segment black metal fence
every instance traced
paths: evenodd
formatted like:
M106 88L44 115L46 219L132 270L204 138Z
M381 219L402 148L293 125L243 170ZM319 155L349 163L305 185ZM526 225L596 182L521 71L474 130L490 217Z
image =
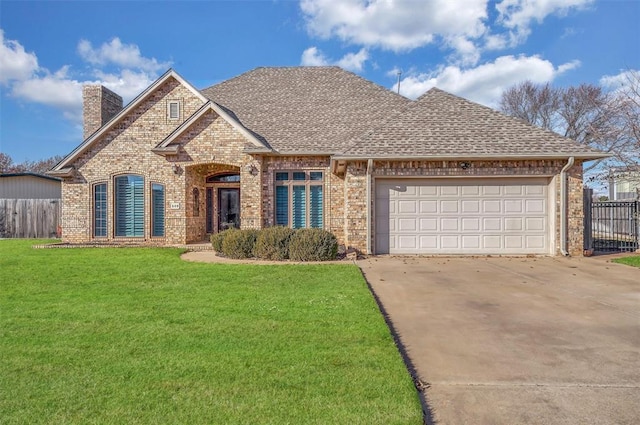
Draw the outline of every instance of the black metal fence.
M637 251L640 247L640 201L614 201L592 202L592 191L587 189L584 196L585 204L585 249L592 249L596 252L631 251Z

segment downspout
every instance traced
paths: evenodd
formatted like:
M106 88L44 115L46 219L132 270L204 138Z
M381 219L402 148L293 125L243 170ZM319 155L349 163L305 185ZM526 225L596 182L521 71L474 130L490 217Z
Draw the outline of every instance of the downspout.
M560 245L561 243L560 250L563 256L569 256L567 249L567 177L566 172L574 165L575 159L572 155L568 160L567 164L562 169L560 173L561 184L560 191L561 191L560 198Z
M367 222L366 229L366 235L367 239L366 243L367 255L373 254L371 248L371 189L371 184L373 165L373 159L368 159L367 163L366 176L366 218Z

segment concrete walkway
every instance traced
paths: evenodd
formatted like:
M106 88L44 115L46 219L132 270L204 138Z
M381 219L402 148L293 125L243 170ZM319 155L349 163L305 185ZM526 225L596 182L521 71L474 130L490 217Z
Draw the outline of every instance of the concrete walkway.
M440 424L640 424L640 269L611 263L601 258L452 258L374 257L358 262L389 315L422 381L429 384L426 395L435 422Z

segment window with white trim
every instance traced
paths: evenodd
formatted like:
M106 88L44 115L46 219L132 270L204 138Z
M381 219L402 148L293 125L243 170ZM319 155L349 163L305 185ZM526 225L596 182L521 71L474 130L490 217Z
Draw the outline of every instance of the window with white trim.
M323 228L323 171L277 171L275 175L275 224L295 228Z
M180 118L180 102L178 101L169 101L168 104L168 119L173 120L179 120Z

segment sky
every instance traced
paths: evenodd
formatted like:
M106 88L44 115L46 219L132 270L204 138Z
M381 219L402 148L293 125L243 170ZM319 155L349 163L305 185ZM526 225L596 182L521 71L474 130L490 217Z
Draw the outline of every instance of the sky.
M563 87L585 83L612 87L627 71L640 69L640 0L306 0L210 1L0 1L0 151L11 156L16 163L67 154L82 142L82 111L81 90L82 84L102 84L123 96L126 104L171 67L199 90L255 68L264 66L337 65L394 91L400 74L400 94L414 99L434 86L477 102L495 108L504 89L526 80Z

